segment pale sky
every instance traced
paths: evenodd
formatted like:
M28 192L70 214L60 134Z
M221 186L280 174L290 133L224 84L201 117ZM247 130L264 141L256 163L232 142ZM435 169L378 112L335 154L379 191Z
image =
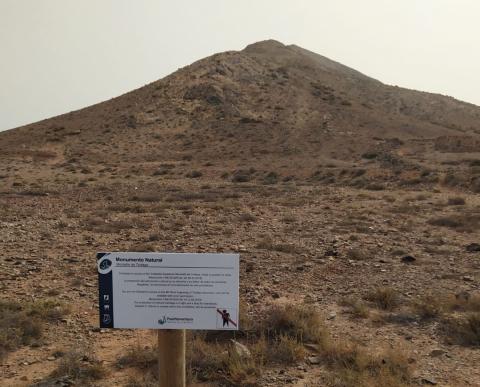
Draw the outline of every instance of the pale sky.
M0 131L84 107L121 94L163 77L183 66L216 52L243 49L247 44L271 38L287 44L295 44L333 59L386 83L449 95L480 105L480 0L241 0L0 0Z

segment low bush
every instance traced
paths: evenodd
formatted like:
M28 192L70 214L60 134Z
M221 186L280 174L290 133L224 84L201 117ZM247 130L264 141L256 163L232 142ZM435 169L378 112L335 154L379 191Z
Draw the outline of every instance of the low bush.
M443 326L443 330L446 336L447 341L456 344L467 346L473 346L477 347L480 346L480 313L469 313L463 316L450 318L445 320Z
M0 360L10 352L23 345L38 344L42 336L45 322L53 322L61 318L68 312L68 308L62 304L51 300L42 300L30 303L22 303L14 301L0 301Z
M472 214L454 214L456 215L444 216L430 219L428 222L430 225L442 227L448 227L460 232L472 232L480 229L480 215Z
M91 385L90 382L102 379L107 373L106 369L101 364L98 360L87 355L87 351L75 350L76 351L71 351L63 355L58 366L44 382L44 386L57 385L57 379L67 378L71 381L75 381L75 385L83 385L81 386Z
M382 287L369 292L365 297L366 300L371 302L378 308L384 310L392 310L396 308L399 304L400 300L398 292L394 289L386 287Z

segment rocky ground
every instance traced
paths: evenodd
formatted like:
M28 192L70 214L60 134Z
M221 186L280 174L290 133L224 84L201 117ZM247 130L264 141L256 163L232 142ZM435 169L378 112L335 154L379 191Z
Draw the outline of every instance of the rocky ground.
M69 306L71 310L55 322L46 324L43 338L35 346L23 346L7 355L1 365L3 385L30 385L48 377L62 359L60 355L72 348L83 348L91 359L95 358L109 370L109 374L94 385L122 385L135 371L129 368L120 369L116 364L132 345L153 346L155 338L145 331L103 330L98 329L95 253L99 251L150 251L241 252L241 294L250 314L259 314L270 303L309 303L320 310L334 338L348 338L368 348L402 348L408 355L414 367L414 381L445 386L480 386L480 374L477 365L480 360L478 347L449 343L449 337L442 332L441 319L424 320L408 311L411 304L429 294L438 299L463 293L473 296L480 294L480 254L472 244L479 242L480 200L478 196L437 189L431 192L404 189L375 191L347 188L330 185L285 183L271 185L195 179L162 180L152 177L141 181L92 183L82 187L52 186L49 192L30 194L13 190L1 193L1 295L3 300L15 300L25 303L46 299L53 299ZM321 365L309 364L306 358L296 363L264 370L258 380L258 385L319 385L324 371ZM344 298L363 300L369 292L378 288L391 288L398 295L399 305L391 310L382 310L365 300L368 316L355 319ZM451 217L457 218L459 225L439 225L434 220Z

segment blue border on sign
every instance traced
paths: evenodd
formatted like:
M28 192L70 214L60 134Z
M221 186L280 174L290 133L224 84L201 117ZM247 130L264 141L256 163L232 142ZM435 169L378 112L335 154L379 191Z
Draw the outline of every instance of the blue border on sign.
M114 328L113 307L113 273L111 269L112 262L107 257L111 253L97 253L98 288L99 290L99 314L100 328Z

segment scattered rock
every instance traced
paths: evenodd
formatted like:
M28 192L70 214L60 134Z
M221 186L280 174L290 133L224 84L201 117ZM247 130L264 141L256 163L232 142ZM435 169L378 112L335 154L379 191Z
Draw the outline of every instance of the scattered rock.
M330 312L327 318L328 320L332 320L336 318L336 313L337 312L334 311Z
M480 252L480 244L478 243L472 243L466 246L466 251L469 252Z
M416 258L410 255L407 255L403 257L402 256L401 261L404 263L408 263L406 264L412 263L416 261Z
M309 343L305 343L307 344L304 344L305 348L306 348L312 351L318 352L320 348L318 344Z
M463 276L462 279L467 282L472 282L474 281L474 277L472 276Z
M311 356L307 358L308 363L312 365L316 365L320 364L321 360L319 356Z
M325 257L336 257L338 256L338 252L336 250L332 249L327 249L325 252Z
M421 381L423 384L432 385L436 385L439 383L432 377L422 377Z
M238 341L231 339L233 349L236 354L237 355L241 358L249 358L251 357L251 353L247 347L241 343L238 342Z

